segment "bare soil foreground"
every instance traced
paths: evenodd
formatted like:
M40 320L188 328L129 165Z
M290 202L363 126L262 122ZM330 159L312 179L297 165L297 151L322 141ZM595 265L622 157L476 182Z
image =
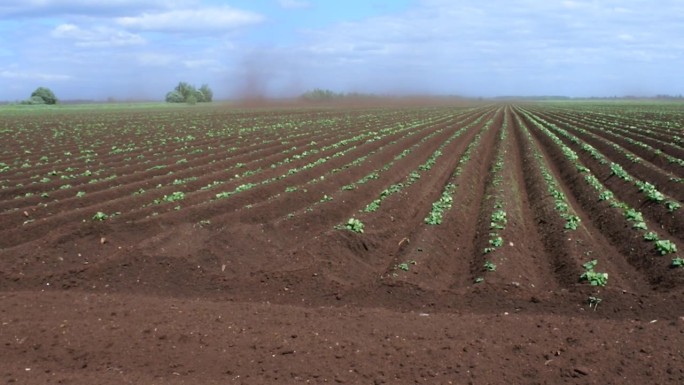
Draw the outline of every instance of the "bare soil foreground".
M609 103L479 104L430 105L424 102L411 106L215 106L205 107L6 109L0 116L0 384L272 384L276 383L421 384L684 384L684 109L674 104Z

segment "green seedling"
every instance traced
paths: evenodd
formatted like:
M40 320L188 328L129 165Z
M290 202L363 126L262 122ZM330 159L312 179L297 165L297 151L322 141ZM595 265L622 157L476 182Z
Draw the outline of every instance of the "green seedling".
M364 224L359 220L354 218L350 218L345 225L345 229L358 233L363 233L364 231Z
M489 240L489 244L496 248L503 246L503 238L499 236Z
M658 252L662 255L670 254L671 253L675 253L677 250L676 244L675 244L669 240L657 240L659 241L655 241L655 247Z
M564 229L575 230L579 227L580 220L581 221L579 217L575 215L565 215L564 217L566 220L566 224L564 225Z
M175 192L169 195L166 195L161 199L165 202L173 202L177 201L182 200L185 198L185 194L182 192Z
M673 212L679 209L681 206L678 202L672 201L667 201L665 204L669 212Z
M602 302L602 299L598 297L594 296L590 296L588 299L589 307L590 308L593 306L595 312L600 303Z
M416 261L415 260L412 260L396 265L396 268L403 271L409 271L410 265L415 265L416 263Z
M659 239L658 235L654 232L650 231L643 235L644 240L649 241L658 241Z
M594 267L597 265L598 261L596 260L592 260L582 265L586 270L580 277L580 281L587 281L593 286L606 286L608 278L608 273L602 273L594 271Z

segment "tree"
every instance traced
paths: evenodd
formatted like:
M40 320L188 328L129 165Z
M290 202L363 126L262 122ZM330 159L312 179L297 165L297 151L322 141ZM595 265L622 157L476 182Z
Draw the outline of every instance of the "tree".
M206 102L211 102L213 98L213 93L207 84L203 84L198 91L193 85L186 82L179 82L172 92L167 93L166 98L166 102L175 103L184 103L192 104Z
M183 97L179 92L174 90L167 93L166 98L166 102L173 103L182 103L185 101Z
M212 102L213 100L213 93L212 91L207 84L203 84L198 91L202 93L205 102Z
M330 90L325 90L317 88L313 90L305 92L302 96L302 98L308 101L318 102L329 101L339 98L343 97L344 95L336 93Z
M179 84L175 87L175 91L182 95L184 101L186 101L190 96L195 94L197 92L196 91L195 87L186 82L179 82Z
M43 87L38 87L31 95L31 104L42 104L38 103L38 98L42 99L44 104L57 104L57 99L54 93L50 89Z

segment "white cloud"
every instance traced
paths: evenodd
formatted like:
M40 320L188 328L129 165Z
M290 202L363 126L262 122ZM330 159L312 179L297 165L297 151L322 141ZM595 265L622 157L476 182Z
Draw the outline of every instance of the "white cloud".
M145 44L145 39L136 34L103 26L99 26L91 29L84 29L73 24L61 24L52 30L51 36L57 38L74 40L77 46L86 47L112 47L136 45Z
M184 66L190 69L194 69L201 68L199 69L216 68L220 64L217 60L211 59L203 59L200 58L196 59L183 60L182 62Z
M469 85L473 94L563 92L565 85L543 79L557 79L558 74L565 76L569 85L586 84L587 95L592 93L591 79L599 79L606 74L613 74L619 67L627 80L631 74L669 66L655 61L670 53L669 62L684 58L678 48L683 44L671 36L681 36L684 31L674 11L683 7L670 0L665 7L654 7L634 0L596 2L589 0L542 2L535 0L478 1L422 0L418 5L405 11L330 26L305 32L308 39L292 48L290 54L309 58L300 63L302 71L310 74L314 86L338 86L342 90L361 85L382 90L388 84L425 83L425 89L460 92L460 85ZM353 75L330 77L330 73ZM650 63L647 69L642 63ZM497 87L507 85L509 89Z
M278 4L281 8L288 9L298 9L309 8L311 7L311 3L307 1L297 0L277 0Z
M29 17L43 17L51 15L84 15L104 17L114 15L124 15L131 12L139 12L152 10L167 9L170 7L185 6L191 5L196 1L190 0L109 0L105 1L87 0L4 0L0 6L0 15L7 15Z
M138 63L144 66L166 66L177 63L177 57L174 55L162 53L145 52L137 55L136 58Z
M179 9L156 13L144 13L140 16L126 17L121 17L116 19L117 23L122 26L133 29L154 31L187 32L211 30L230 30L236 28L258 23L263 20L263 16L253 12L241 10L225 6L223 7L212 7L192 9Z
M63 81L72 79L72 77L68 75L36 72L26 71L22 71L0 70L0 77L10 79L30 79L28 80L36 79L48 81Z

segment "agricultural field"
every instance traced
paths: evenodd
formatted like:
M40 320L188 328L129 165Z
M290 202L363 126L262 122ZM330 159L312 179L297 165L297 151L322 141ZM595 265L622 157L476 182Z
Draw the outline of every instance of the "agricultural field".
M466 103L452 105L243 108L227 105L155 108L106 108L0 109L0 383L190 384L235 383L501 383L558 384L631 383L684 384L684 109L680 103L598 102Z

